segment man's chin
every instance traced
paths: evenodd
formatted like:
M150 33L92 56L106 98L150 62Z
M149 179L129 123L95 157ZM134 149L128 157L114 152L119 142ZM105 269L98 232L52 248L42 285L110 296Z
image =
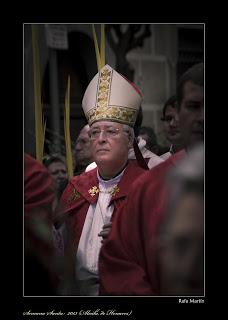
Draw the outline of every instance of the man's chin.
M191 139L192 141L197 143L198 142L203 142L204 140L204 133L200 132L196 132L192 133Z
M176 132L169 135L170 140L176 139L174 140L179 139L180 139L180 132Z
M200 144L204 142L204 135L194 135L196 134L192 135L190 139L188 144L186 144L186 147L191 147L189 148L196 146L194 145Z
M110 159L107 155L103 154L105 155L101 155L97 157L96 157L95 161L98 165L103 163L107 163L105 162L110 161Z

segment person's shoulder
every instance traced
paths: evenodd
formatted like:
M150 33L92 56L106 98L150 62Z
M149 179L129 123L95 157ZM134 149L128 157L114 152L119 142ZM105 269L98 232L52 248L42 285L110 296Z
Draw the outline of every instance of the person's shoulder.
M136 160L128 160L128 164L122 176L118 185L122 188L125 189L125 193L126 195L129 191L129 186L131 186L134 181L137 180L138 177L143 174L146 170L142 168L138 165Z
M85 172L88 172L97 167L96 163L94 162L91 163L86 167Z
M88 171L85 171L78 175L73 176L70 180L71 183L73 183L77 182L81 180L86 180L90 178L91 177L96 176L97 169L96 168L96 167L93 168Z
M87 172L84 172L79 175L72 177L69 181L68 185L72 186L71 187L71 188L75 188L77 190L81 190L88 189L90 186L98 184L97 171L97 169L95 168Z
M128 162L127 170L125 171L126 173L124 174L128 174L128 173L138 176L136 175L140 175L147 171L147 170L143 168L139 165L137 160L135 159L129 159Z
M53 179L44 165L39 161L27 154L24 154L24 193L25 211L26 213L36 207L49 205L53 202L54 198L54 183Z
M150 178L155 177L161 177L165 176L168 170L175 165L176 165L177 162L183 158L185 154L185 150L182 150L172 155L167 159L163 161L155 167L150 170Z
M77 176L72 177L69 181L67 186L64 191L61 197L61 202L65 212L72 210L83 202L88 201L89 197L88 192L89 191L91 187L98 186L98 181L97 176L96 169L94 169L88 172L84 172L81 174Z
M163 161L154 167L149 170L144 172L138 177L134 183L133 188L137 189L141 189L142 187L150 185L151 186L161 183L170 167L172 167L178 159L182 157L182 153L177 155L175 154L167 159L166 161Z
M25 173L25 177L26 179L28 175L34 176L35 174L36 173L47 174L48 172L47 168L41 162L34 158L30 155L26 153L24 155L24 165Z

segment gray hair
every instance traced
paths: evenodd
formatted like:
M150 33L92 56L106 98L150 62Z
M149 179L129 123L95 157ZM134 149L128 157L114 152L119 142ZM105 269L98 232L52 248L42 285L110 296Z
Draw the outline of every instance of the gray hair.
M132 144L133 142L135 137L134 130L134 129L128 125L124 124L123 125L123 130L129 134L130 140L132 140Z
M128 125L124 124L123 125L123 130L128 136L129 140L131 144L131 148L133 148L134 139L135 139L134 129Z

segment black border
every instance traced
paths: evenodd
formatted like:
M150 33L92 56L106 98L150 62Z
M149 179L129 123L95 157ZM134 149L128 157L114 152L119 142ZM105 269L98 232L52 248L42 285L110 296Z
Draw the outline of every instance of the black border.
M179 304L179 297L85 297L23 297L23 256L23 235L20 230L23 230L23 222L21 218L21 209L23 212L23 197L21 200L21 192L17 191L16 208L22 208L16 211L16 232L15 230L16 239L14 242L14 261L17 260L14 268L16 275L16 286L15 290L16 294L16 318L19 319L23 316L23 312L31 310L33 312L49 312L53 310L56 312L61 311L66 313L71 311L74 312L82 310L89 310L94 311L98 309L103 310L116 310L116 312L128 312L132 310L132 314L127 318L132 319L140 319L144 318L142 313L153 314L153 307L156 305L160 306L168 304L182 305L186 303ZM23 73L23 23L33 23L58 22L62 21L68 23L92 22L96 23L105 22L122 22L153 23L157 22L172 23L205 23L205 31L206 45L209 40L208 30L209 28L208 18L204 15L192 18L183 16L170 18L166 17L141 17L133 16L128 18L119 16L102 18L92 16L88 17L72 17L62 18L44 17L42 14L41 17L19 18L16 25L16 40L13 44L12 53L15 60L15 47L17 41L17 48L20 48L17 57L17 65L15 74L17 74L17 81L15 86L19 94L15 105L18 109L18 117L15 115L13 127L17 128L17 132L22 132L17 137L15 144L16 149L16 164L12 164L14 168L23 168L23 128L18 124L23 122L22 112L23 108L23 83L22 79ZM20 169L18 175L19 177L17 190L21 190L21 185L23 185L23 171ZM206 269L206 297L200 297L205 301L204 304L208 303L208 278ZM206 66L206 83L208 80L208 57L207 48L205 48ZM208 129L208 123L206 120L206 138ZM206 156L207 158L208 144L206 141ZM97 318L105 318L105 316L101 316ZM60 319L63 317L59 316L56 318ZM206 255L208 251L206 246ZM180 297L182 300L186 297ZM206 244L209 244L207 239ZM188 301L191 298L187 297ZM44 317L37 317L40 319Z

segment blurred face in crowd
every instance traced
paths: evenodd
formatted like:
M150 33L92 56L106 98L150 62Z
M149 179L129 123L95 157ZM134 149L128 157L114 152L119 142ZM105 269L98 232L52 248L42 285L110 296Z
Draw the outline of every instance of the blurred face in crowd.
M180 105L179 116L181 134L183 141L185 147L193 145L196 143L204 140L204 92L203 87L193 83L192 81L188 81L184 84L183 91L183 97Z
M91 147L94 160L98 166L99 172L109 176L110 177L116 174L123 168L127 161L128 157L128 152L132 145L132 140L130 137L128 132L124 131L124 128L122 124L116 122L106 121L100 121L92 124L90 131Z
M60 161L56 162L54 162L49 165L48 168L47 168L51 175L53 177L57 184L58 185L66 179L67 179L67 172L65 164Z
M176 144L180 141L180 135L179 120L177 108L176 106L168 105L165 112L164 123L164 132L167 139L170 143L175 145Z
M86 166L93 161L92 159L92 155L90 147L90 139L88 134L90 127L89 129L89 125L85 125L87 126L84 126L80 133L76 142L75 153L75 157L76 165L79 166Z
M203 234L204 226L204 213L203 196L198 194L197 192L192 192L184 195L179 202L176 207L172 217L168 223L165 237L162 241L159 253L160 268L161 272L161 289L162 295L203 295L204 281L203 273L204 265L204 238Z

